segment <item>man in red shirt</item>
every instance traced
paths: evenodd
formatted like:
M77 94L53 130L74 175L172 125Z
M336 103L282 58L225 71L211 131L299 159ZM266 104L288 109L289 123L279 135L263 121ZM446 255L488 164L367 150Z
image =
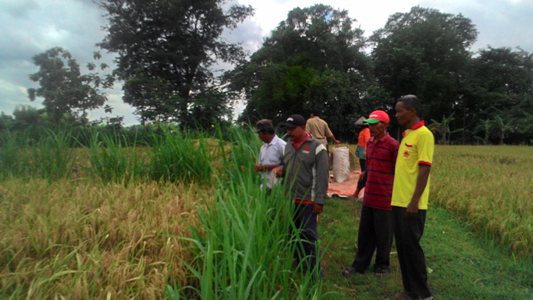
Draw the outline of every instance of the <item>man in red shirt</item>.
M383 275L390 272L390 255L393 233L392 227L391 200L396 158L400 144L387 133L387 127L390 120L388 114L380 109L371 113L365 122L369 125L372 137L368 140L366 161L367 171L361 176L362 180L355 193L356 197L361 189L365 185L365 193L361 213L357 243L357 252L352 265L344 270L343 275L348 276L355 272L362 273L369 267L375 250L376 256L373 270L376 275Z

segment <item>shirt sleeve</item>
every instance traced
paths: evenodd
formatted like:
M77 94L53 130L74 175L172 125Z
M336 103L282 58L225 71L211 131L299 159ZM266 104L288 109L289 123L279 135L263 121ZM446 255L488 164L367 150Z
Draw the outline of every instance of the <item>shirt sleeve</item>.
M363 133L364 146L365 150L366 150L368 142L369 142L371 136L370 131L368 128L364 130Z
M324 145L320 144L316 149L315 164L316 171L315 186L315 197L314 201L318 204L324 204L324 199L327 192L329 179L329 161L327 151Z
M333 134L329 127L329 126L326 122L325 124L325 133L326 137L325 135L326 138L331 137L329 138L333 137Z
M426 165L430 166L432 165L434 150L434 137L432 133L428 131L426 134L420 135L420 137L417 144L418 156L418 164L421 165Z

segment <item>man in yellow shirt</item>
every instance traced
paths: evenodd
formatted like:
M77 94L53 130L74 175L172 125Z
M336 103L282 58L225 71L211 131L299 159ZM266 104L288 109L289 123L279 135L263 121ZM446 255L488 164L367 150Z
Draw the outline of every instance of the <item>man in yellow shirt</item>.
M420 110L420 103L416 95L407 95L399 98L396 102L395 109L398 123L406 128L401 141L396 162L392 197L393 225L404 290L408 297L414 299L433 299L427 283L427 275L424 252L419 242L423 234L429 195L430 181L430 172L432 164L434 149L434 138L432 133L419 118Z

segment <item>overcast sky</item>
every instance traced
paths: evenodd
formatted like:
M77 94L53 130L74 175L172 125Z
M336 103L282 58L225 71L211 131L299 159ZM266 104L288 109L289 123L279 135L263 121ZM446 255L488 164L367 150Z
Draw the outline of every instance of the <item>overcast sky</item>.
M27 76L37 70L31 59L34 55L56 46L62 47L70 52L81 66L92 60L92 54L97 49L95 45L103 39L104 33L101 28L105 21L99 8L90 0L0 0L0 111L10 115L17 105L32 105L36 107L42 107L39 101L31 102L27 96L27 88L36 86ZM335 8L348 10L351 17L357 20L356 25L363 29L368 37L374 31L384 26L388 17L393 13L409 11L411 7L418 5L437 9L443 12L455 14L460 13L471 20L479 32L477 41L472 50L488 47L518 47L533 52L533 0L373 0L369 1L349 0L318 1L314 0L238 0L242 4L251 5L255 10L255 15L248 19L235 30L225 35L229 41L241 43L250 54L259 48L264 38L284 19L289 11L296 7L307 7L317 3L328 4ZM114 110L111 116L120 115L124 116L126 125L137 123L133 108L121 101L120 85L108 92L109 104ZM97 119L105 115L102 111L95 111L90 114L90 119ZM105 57L109 60L113 57L109 55Z

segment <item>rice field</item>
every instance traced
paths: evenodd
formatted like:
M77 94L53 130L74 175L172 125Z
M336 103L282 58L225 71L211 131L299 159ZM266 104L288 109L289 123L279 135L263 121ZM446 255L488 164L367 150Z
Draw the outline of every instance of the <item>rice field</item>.
M30 141L20 136L2 135L0 143L0 298L13 299L124 299L128 298L151 299L169 298L174 299L320 299L323 293L321 284L315 284L312 273L305 273L292 265L292 254L301 244L291 232L291 207L278 189L268 196L259 189L254 167L259 141L252 130L219 130L215 137L169 130L149 138L151 147L136 144L118 134L90 134L88 146L77 145L69 131L49 132L43 139ZM500 147L438 146L432 176L432 203L455 213L478 232L493 238L515 258L529 258L533 250L533 204L531 200L533 157L531 147Z
M229 129L215 139L188 133L167 131L152 138L152 147L139 147L129 143L119 135L92 135L89 147L74 147L68 131L50 132L40 140L29 143L23 138L6 135L2 136L0 154L0 299L41 299L46 298L69 299L160 299L164 297L174 299L191 298L214 299L319 299L321 286L312 284L314 275L293 267L292 253L302 244L288 229L292 226L290 206L278 189L269 196L257 188L259 184L254 168L259 141L252 130Z
M432 173L431 202L443 207L459 216L467 223L472 225L477 232L487 235L497 240L501 246L506 248L509 254L518 258L531 257L533 250L533 148L526 146L437 146Z

